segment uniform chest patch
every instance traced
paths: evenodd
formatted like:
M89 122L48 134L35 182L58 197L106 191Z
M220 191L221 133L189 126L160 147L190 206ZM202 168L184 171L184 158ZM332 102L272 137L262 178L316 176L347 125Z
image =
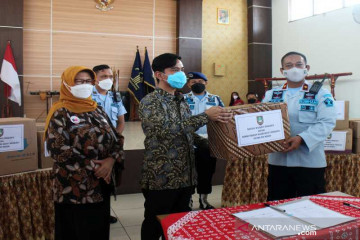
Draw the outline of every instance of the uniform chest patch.
M307 91L304 95L304 99L309 99L310 100L315 99L316 95L312 93L308 92Z

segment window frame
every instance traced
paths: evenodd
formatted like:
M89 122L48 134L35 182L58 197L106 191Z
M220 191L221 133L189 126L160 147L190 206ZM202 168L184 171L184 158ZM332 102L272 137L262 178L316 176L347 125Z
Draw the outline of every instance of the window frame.
M292 19L291 13L293 12L292 9L292 2L297 0L288 0L288 23L293 22L304 19L311 17L325 14L329 12L335 11L337 10L346 8L351 7L358 4L347 5L347 0L342 0L342 6L339 8L334 9L329 11L326 11L322 13L315 13L315 1L318 1L316 0L311 0L312 2L312 15L296 19ZM360 3L360 2L358 3L359 5Z

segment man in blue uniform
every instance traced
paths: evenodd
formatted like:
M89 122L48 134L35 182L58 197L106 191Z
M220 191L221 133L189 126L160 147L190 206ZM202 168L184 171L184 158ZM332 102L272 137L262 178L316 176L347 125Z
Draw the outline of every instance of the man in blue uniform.
M214 106L219 106L224 107L223 103L219 96L211 94L206 91L207 79L205 75L199 72L188 72L188 86L192 91L185 95L185 99L189 106L191 111L192 115L196 115L204 112L208 109ZM197 191L199 195L199 201L201 209L213 209L214 207L208 203L207 198L208 194L210 194L212 190L212 184L211 184L213 173L215 172L216 162L216 158L211 157L208 146L204 147L195 146L195 159L196 169L198 174L197 181L198 179ZM203 137L207 138L207 129L206 125L198 129L196 133Z
M278 153L273 153L269 155L268 200L277 200L322 193L325 192L325 187L324 172L327 165L324 150L324 141L334 128L336 121L336 112L332 95L326 89L322 88L317 92L309 91L312 85L305 81L306 76L310 67L307 63L307 59L303 54L295 52L289 52L282 57L281 61L282 67L279 71L287 78L287 82L281 87L267 91L263 102L283 102L287 103L291 129L291 137L284 141L285 148L284 152Z
M119 134L122 134L125 126L125 120L124 115L127 113L122 103L120 95L110 91L113 84L113 73L108 65L98 65L93 68L93 70L96 74L96 79L94 89L93 87L92 99L97 102L98 105L103 107L109 118ZM117 218L110 215L110 223L117 223Z
M110 91L113 84L113 73L108 65L98 65L93 68L93 70L96 74L96 79L95 84L92 95L93 100L97 102L98 104L104 108L112 123L119 133L120 135L123 131L125 126L125 121L124 116L127 112L124 107L122 103L120 95L114 93Z

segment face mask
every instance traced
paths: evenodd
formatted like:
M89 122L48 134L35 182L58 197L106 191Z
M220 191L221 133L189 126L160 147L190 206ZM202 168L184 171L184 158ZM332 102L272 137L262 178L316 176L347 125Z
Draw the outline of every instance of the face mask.
M234 95L233 98L234 99L236 100L238 97L237 95Z
M251 104L255 103L256 101L256 99L250 98L252 99L248 99L248 103Z
M195 93L199 94L203 92L205 89L205 84L200 83L196 83L191 86L191 90Z
M308 72L306 68L302 69L301 69L294 67L288 70L283 70L283 75L289 80L293 82L301 82L307 76Z
M91 94L93 89L93 85L89 84L84 84L76 85L71 87L64 82L64 85L71 89L70 90L70 91L73 96L80 99L84 99L88 98Z
M174 74L170 75L168 75L168 77L167 81L169 85L173 88L181 89L185 85L187 80L186 77L185 73L181 71L179 71Z
M101 89L106 90L110 90L113 84L113 81L112 80L108 78L109 79L106 79L98 82L100 83L98 84Z

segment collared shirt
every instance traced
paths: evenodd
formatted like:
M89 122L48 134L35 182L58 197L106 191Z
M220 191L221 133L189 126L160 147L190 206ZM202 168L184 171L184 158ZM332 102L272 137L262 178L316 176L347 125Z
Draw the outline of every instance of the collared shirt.
M123 136L119 135L110 122L103 109L99 106L94 111L82 113L75 113L71 112L65 108L61 108L54 112L49 124L46 137L47 149L51 157L54 161L53 169L54 175L53 185L54 201L58 203L75 204L95 203L103 201L102 191L100 181L94 174L96 165L92 160L102 160L109 157L113 157L116 161L113 169L120 166L124 158L123 145Z
M109 117L114 127L116 128L117 126L118 117L126 114L127 112L121 100L118 102L114 102L113 92L108 90L106 95L103 95L99 93L95 86L94 86L92 95L92 99L97 102L99 106L103 107L106 113Z
M281 87L267 91L263 102L283 102L287 103L291 130L291 136L300 135L306 144L301 144L299 148L287 153L275 153L269 154L269 164L281 166L296 167L304 167L317 168L326 167L326 160L324 150L324 142L335 126L336 120L336 111L333 97L328 90L321 88L316 95L310 93L311 84L305 82L300 90L296 93L290 94L288 90L287 84L285 84Z
M200 99L192 92L189 93L184 95L186 101L191 111L192 115L196 115L204 112L208 109L214 106L219 106L224 107L224 105L222 101L219 96L212 94L211 94L206 91L205 96L201 99ZM207 136L207 126L205 125L196 131L196 133L201 135L202 136Z
M141 101L139 108L139 116L142 122L142 127L145 135L145 139L144 143L145 147L144 159L142 167L142 174L141 185L143 189L158 190L173 189L177 189L196 185L196 179L197 177L195 167L194 144L199 145L206 140L195 134L196 129L208 123L208 116L204 113L195 116L191 116L191 112L182 95L175 96L157 87L153 92L146 95Z

